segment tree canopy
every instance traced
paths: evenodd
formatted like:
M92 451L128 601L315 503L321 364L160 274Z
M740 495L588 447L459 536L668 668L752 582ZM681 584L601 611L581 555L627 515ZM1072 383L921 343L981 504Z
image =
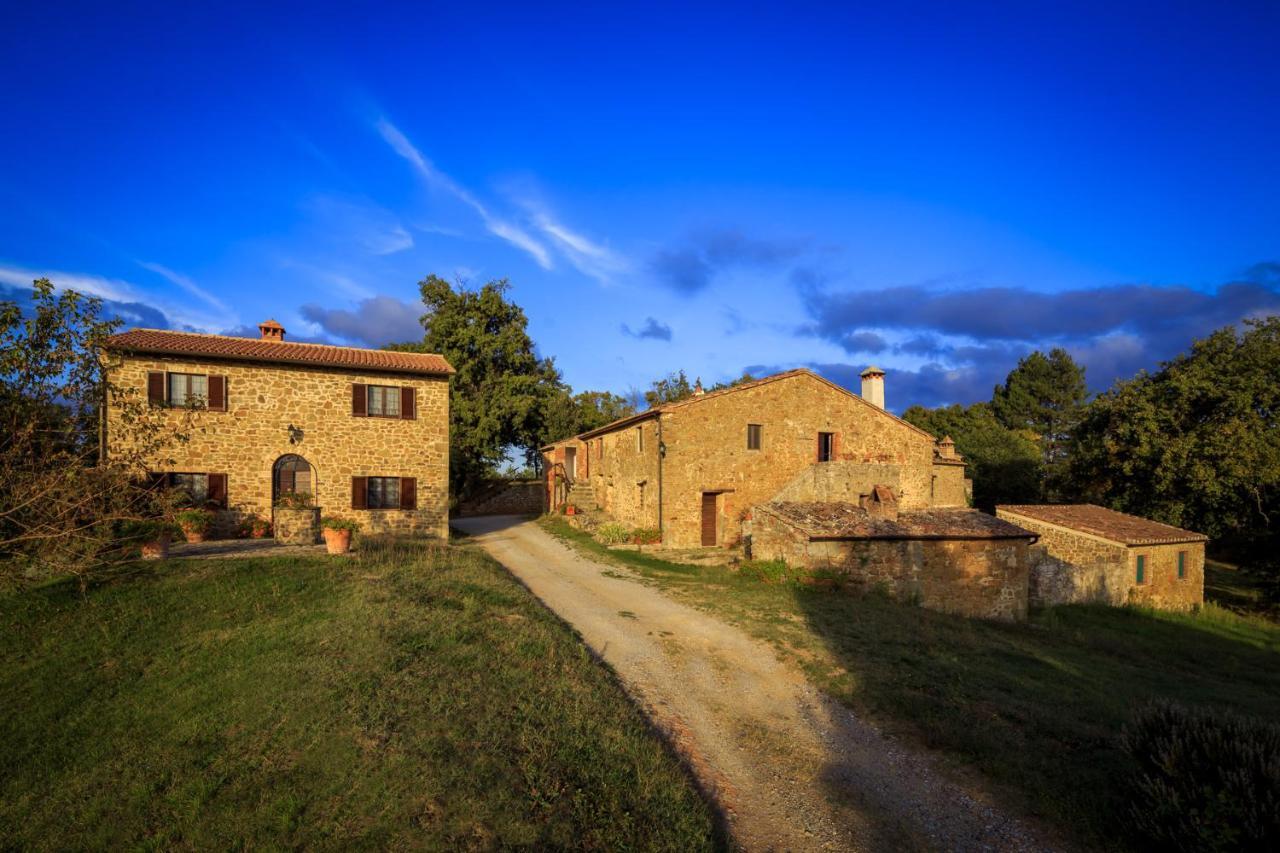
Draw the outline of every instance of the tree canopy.
M1038 351L1022 358L1003 384L995 387L990 407L997 419L1008 429L1031 432L1038 441L1051 493L1066 455L1072 432L1081 417L1088 394L1084 369L1062 348L1054 348L1047 356Z

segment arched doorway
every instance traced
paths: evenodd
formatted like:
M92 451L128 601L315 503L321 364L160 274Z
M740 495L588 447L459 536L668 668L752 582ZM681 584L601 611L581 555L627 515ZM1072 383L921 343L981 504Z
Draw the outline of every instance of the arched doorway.
M274 506L283 497L289 495L307 496L309 503L314 503L316 479L314 470L304 458L295 454L287 454L278 459L273 468L273 489L272 502Z

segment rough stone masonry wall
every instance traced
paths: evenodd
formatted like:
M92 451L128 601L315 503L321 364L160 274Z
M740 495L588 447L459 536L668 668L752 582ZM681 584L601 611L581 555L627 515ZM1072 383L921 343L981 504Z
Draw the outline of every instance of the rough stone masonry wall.
M656 419L649 419L584 442L586 448L578 452L589 452L591 481L597 501L603 509L619 523L635 528L656 528L658 524L658 436Z
M676 547L700 546L702 492L722 491L718 504L719 544L733 544L740 538L742 517L751 507L769 500L802 470L816 463L818 432L837 433L836 459L847 462L872 462L900 466L898 503L904 508L929 506L934 439L886 413L812 376L802 374L682 406L663 416L663 432L668 451L663 465L665 545ZM763 425L762 449L747 450L747 424Z
M498 483L474 498L461 501L456 509L459 517L489 515L536 515L545 511L544 507L543 480L521 480Z
M861 590L882 586L902 600L917 600L922 606L939 611L974 617L1020 620L1027 616L1029 564L1026 539L990 540L810 540L809 536L771 512L767 506L755 509L751 525L751 554L755 559L779 559L790 565L838 572L850 580L854 588Z
M365 532L410 532L448 538L448 379L395 373L385 374L149 356L126 357L114 373L115 382L138 389L145 400L148 371L158 370L227 376L227 412L199 412L189 442L172 449L173 464L155 464L154 471L226 473L229 511L219 514L221 530L251 513L271 519L273 463L284 454L299 454L313 466L315 500L325 515L355 519ZM416 510L354 510L352 506L352 476L416 477ZM351 416L352 383L416 388L416 418L411 420ZM120 439L120 411L108 412L108 447ZM302 441L290 444L289 425L302 429ZM183 417L182 411L167 413L176 426Z
M961 507L969 505L965 474L965 466L954 462L944 463L935 462L932 467L932 505L942 507Z
M1131 603L1176 610L1188 609L1203 603L1204 563L1204 546L1202 542L1147 546L1127 546L997 508L997 516L1039 534L1041 538L1032 553L1031 584L1031 604L1037 606L1082 603L1120 605ZM1136 583L1136 559L1139 554L1147 556L1144 584ZM1186 551L1185 578L1177 579L1177 553Z
M809 465L771 497L771 501L803 503L841 501L858 505L860 495L869 494L875 485L889 486L897 496L901 490L902 466L893 464L835 461L827 463Z

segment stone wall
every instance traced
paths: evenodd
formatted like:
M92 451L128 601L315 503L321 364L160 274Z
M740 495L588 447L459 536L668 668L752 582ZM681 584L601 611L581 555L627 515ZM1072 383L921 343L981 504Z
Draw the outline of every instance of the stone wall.
M1082 603L1118 605L1132 603L1167 609L1186 610L1203 603L1204 566L1204 546L1202 542L1144 546L1128 546L998 508L997 516L1039 534L1040 539L1031 556L1031 605L1036 606ZM1140 554L1145 557L1144 583L1137 584L1137 558ZM1178 552L1185 552L1185 577L1177 578Z
M932 467L932 505L942 507L963 507L969 505L971 481L965 478L965 464L956 462L935 462Z
M313 468L315 502L325 515L355 519L365 532L410 532L448 538L448 378L394 373L368 373L335 369L142 355L125 357L112 374L117 383L137 389L145 400L148 371L167 371L227 376L227 410L199 412L188 443L176 446L151 466L154 471L227 474L228 511L220 514L223 528L252 513L271 520L273 465L281 455L300 454ZM358 476L416 477L416 510L357 510L352 508L352 478ZM352 383L415 388L417 417L408 420L351 415ZM108 448L119 440L119 410L108 411ZM184 411L164 412L175 426L182 422Z
M801 503L839 501L857 504L861 495L869 494L875 485L885 485L890 487L896 496L901 490L902 466L894 464L836 461L812 464L805 468L771 497L772 501Z
M751 521L751 554L754 559L779 559L790 565L837 572L847 578L853 589L862 590L881 587L903 600L913 600L931 609L968 616L1018 620L1026 618L1028 603L1029 554L1026 539L926 540L843 539L839 540L816 540L776 515L766 505L755 508Z
M459 502L456 514L460 517L491 515L536 515L545 512L543 480L513 480L495 483L472 497Z

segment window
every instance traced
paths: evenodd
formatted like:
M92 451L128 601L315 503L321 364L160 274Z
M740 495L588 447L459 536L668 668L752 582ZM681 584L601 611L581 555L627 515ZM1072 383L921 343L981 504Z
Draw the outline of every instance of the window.
M643 452L644 447L643 436L643 430L641 426L635 427L636 447L637 452Z
M1186 576L1186 551L1179 551L1177 557L1177 578L1182 581Z
M196 506L203 506L209 499L208 475L192 473L175 473L169 475L170 486L175 490L185 492L191 503Z
M207 379L205 375L174 373L168 373L168 404L175 407L184 407L191 406L200 407L205 405L208 398L208 390Z
M400 509L400 479L396 477L368 477L367 482L367 509Z
M370 385L367 389L368 393L368 416L400 417L401 411L401 391L399 387L375 386Z
M1136 558L1136 583L1143 584L1146 582L1146 559L1145 555L1138 555Z
M822 432L818 434L818 462L828 462L834 459L835 433Z
M756 424L747 424L747 450L760 450L762 445L762 425Z

